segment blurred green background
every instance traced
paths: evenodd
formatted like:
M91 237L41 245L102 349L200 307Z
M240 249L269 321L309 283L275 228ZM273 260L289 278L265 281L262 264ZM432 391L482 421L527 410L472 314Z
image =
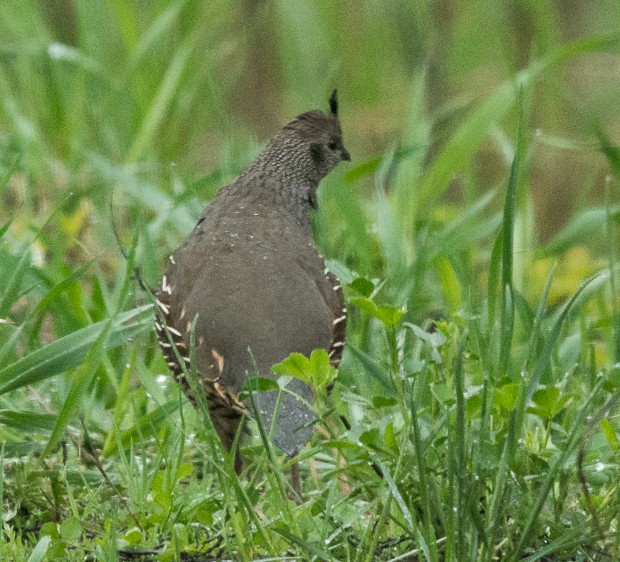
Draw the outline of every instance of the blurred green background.
M587 37L616 33L620 25L620 5L617 1L479 0L326 2L316 1L93 1L49 0L18 2L2 0L0 18L0 155L4 172L20 154L19 174L2 190L2 219L18 212L42 217L61 192L72 191L89 204L90 217L104 213L104 203L114 185L129 198L119 204L138 204L148 209L159 204L134 183L137 176L155 184L159 194L175 191L175 176L188 183L218 169L226 179L239 170L239 157L296 114L311 107L324 107L331 88L339 88L345 134L355 165L395 147L413 147L427 166L468 112L519 71L565 43ZM596 153L595 131L601 127L611 139L620 136L620 67L617 53L590 53L545 70L531 95L528 127L534 135L528 172L536 220L536 235L545 241L560 229L580 204L601 200L603 178L608 172L604 157ZM451 178L447 198L455 203L496 186L506 175L515 128L514 112L494 124L460 175ZM101 252L100 237L88 220L83 226L95 239L90 245L84 231L80 237L90 251ZM372 192L372 177L367 176L351 190L356 194ZM216 187L211 185L198 195L208 197Z

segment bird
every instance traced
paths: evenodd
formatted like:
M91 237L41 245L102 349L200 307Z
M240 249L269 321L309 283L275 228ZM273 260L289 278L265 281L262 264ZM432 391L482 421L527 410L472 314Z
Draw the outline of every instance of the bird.
M342 288L336 276L329 270L313 239L312 216L318 207L317 190L322 179L340 163L352 159L345 147L338 112L338 97L336 89L329 97L329 111L312 110L300 114L276 132L253 162L235 179L220 190L200 215L195 227L170 256L156 296L157 313L155 331L164 357L173 376L194 405L198 402L186 377L193 357L198 378L214 427L224 447L231 453L239 428L251 414L257 414L267 431L273 426L272 440L290 457L295 456L311 437L315 418L311 408L313 393L311 386L299 379L291 379L284 392L271 391L253 393L255 410L240 395L245 379L257 373L262 377L277 379L271 367L296 352L309 356L314 349L326 349L333 367L338 367L345 342L346 310ZM241 473L243 463L237 446L234 461L235 472Z

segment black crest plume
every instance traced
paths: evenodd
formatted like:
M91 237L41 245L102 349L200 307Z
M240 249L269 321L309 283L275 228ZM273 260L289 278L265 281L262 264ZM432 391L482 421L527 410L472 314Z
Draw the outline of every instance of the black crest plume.
M334 90L329 100L330 110L332 115L337 116L338 114L338 104L337 89L334 89Z

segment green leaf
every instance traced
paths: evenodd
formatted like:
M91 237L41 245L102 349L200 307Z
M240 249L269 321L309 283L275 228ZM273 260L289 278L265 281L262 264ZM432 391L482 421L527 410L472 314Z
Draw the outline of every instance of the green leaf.
M73 272L67 277L50 289L43 299L40 300L33 313L34 315L43 313L58 296L69 289L72 285L76 283L98 258L94 258L87 262Z
M326 259L325 262L327 269L333 273L340 281L341 283L349 285L355 281L359 277L358 274L348 268L342 263L337 260Z
M245 381L241 392L238 397L243 400L247 398L251 392L262 392L277 391L281 388L277 381L264 377L248 377Z
M429 249L426 259L430 261L438 256L453 256L472 246L481 239L487 237L495 232L501 221L501 215L497 213L493 214L491 218L485 219L484 214L498 193L495 189L486 193L462 211L441 230L433 233L433 244L429 245Z
M4 225L0 226L0 240L2 239L4 235L8 230L12 223L15 217L11 217Z
M3 293L0 298L0 318L7 316L12 306L18 297L21 286L27 270L30 266L31 258L30 250L26 248L23 252L5 288Z
M288 540L306 551L306 553L311 554L319 560L331 560L334 558L320 547L315 544L310 543L291 533L287 530L281 527L274 527L273 530Z
M355 357L363 366L366 372L365 374L375 381L379 383L384 391L392 396L395 390L394 385L389 375L389 368L380 362L369 354L354 346L349 344L348 348L353 357Z
M389 422L385 428L384 433L384 441L386 446L392 450L396 452L398 451L398 440L395 428L393 422Z
M59 536L58 525L54 522L50 521L42 524L39 533L41 537L46 536L52 539L57 539Z
M367 298L371 296L375 289L375 284L371 281L363 277L359 277L350 283L350 287L358 293Z
M473 112L469 114L467 118L450 138L439 155L430 168L417 192L418 205L439 199L447 188L451 179L465 169L482 143L487 137L493 126L499 122L516 101L518 90L532 84L547 68L563 62L581 53L603 51L615 47L620 40L616 35L609 37L592 37L563 45L545 57L533 63L527 68L519 72L514 80L507 81L500 85L491 96Z
M80 406L81 397L90 386L91 382L104 359L104 352L114 321L114 316L105 321L102 329L93 343L88 349L82 363L77 369L69 391L60 410L56 423L52 431L45 448L39 460L41 460L51 453L63 437L68 424Z
M160 429L162 424L169 419L173 412L179 410L179 404L178 400L174 399L169 402L157 408L145 415L140 416L138 423L127 429L121 435L120 442L123 448L127 448L133 443L157 434ZM118 439L109 439L102 453L102 457L108 457L118 451Z
M441 330L437 330L434 332L429 332L410 322L405 322L403 326L410 329L415 335L429 346L431 351L431 357L434 362L438 364L442 363L441 355L439 354L438 350L447 340L446 336Z
M605 381L604 386L605 389L610 392L617 392L620 388L620 364L616 364L610 368Z
M43 536L38 542L36 546L30 556L27 562L42 562L44 559L50 545L51 541L50 536Z
M142 540L142 533L140 529L136 527L133 527L123 535L123 539L128 543L132 545L138 545Z
M84 361L90 347L99 337L109 320L105 320L86 327L66 336L31 353L12 364L0 370L0 395L25 386L35 384L45 379L53 377L79 365ZM123 344L138 333L151 325L152 321L151 315L136 319L139 315L152 308L152 305L145 305L119 315L113 320L108 338L104 347L110 349Z
M47 432L52 430L56 421L57 416L50 414L42 414L34 412L5 410L0 410L0 424L2 424L26 432Z
M432 384L430 388L433 395L440 403L445 404L450 404L454 403L455 399L455 394L453 386L445 383L436 383Z
M379 170L383 157L381 156L375 156L357 165L347 172L344 176L345 181L352 182L366 176L374 174ZM425 150L426 147L422 146L411 146L397 149L394 154L394 164L398 164L399 162L416 153Z
M560 389L551 384L544 388L537 390L532 396L532 400L537 406L528 408L528 412L532 413L546 420L553 420L564 408L571 399L569 395L561 396Z
M519 389L519 385L516 383L508 383L499 388L495 392L494 402L508 410L512 410L515 405Z
M189 61L197 39L196 34L190 34L175 52L158 89L145 115L138 132L128 152L127 161L131 163L139 159L154 139L161 123L166 117L171 103L180 87L183 74Z
M603 418L601 421L601 427L607 441L614 451L618 451L620 448L620 442L613 426L607 418Z
M398 401L394 398L390 398L381 396L376 396L372 398L372 403L374 408L391 407L397 405Z
M382 450L383 446L383 441L379 428L373 428L369 430L362 433L359 438L359 442L371 449L376 450Z
M4 444L5 458L13 457L24 457L36 453L38 454L43 448L43 444L37 441L27 440L29 441L5 441Z
M399 307L395 307L384 305L378 305L373 301L367 298L357 297L350 300L350 302L371 315L388 327L393 328L397 326L405 311Z
M569 222L567 226L560 231L555 237L537 252L542 256L559 255L576 244L585 243L589 243L592 237L598 234L603 235L602 225L604 225L606 220L608 209L602 206L583 210ZM617 205L608 210L615 220L620 216L620 206Z
M70 517L72 518L67 519L61 523L59 531L62 538L68 541L77 541L81 536L83 531L79 521L74 517Z
M288 375L299 379L311 385L317 389L323 389L335 379L336 375L336 369L331 366L328 353L325 349L315 349L308 358L298 353L293 353L288 358L272 367L272 372L282 375Z

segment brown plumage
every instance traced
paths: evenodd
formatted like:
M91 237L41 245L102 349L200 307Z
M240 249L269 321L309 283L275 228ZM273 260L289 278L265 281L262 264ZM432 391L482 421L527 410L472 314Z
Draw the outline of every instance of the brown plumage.
M237 430L249 408L237 398L247 372L253 373L255 365L261 376L272 377L270 367L295 351L307 355L317 348L327 349L333 365L338 367L344 343L346 316L342 291L335 276L329 272L313 241L311 226L311 211L317 207L316 193L320 180L341 161L351 159L342 142L341 128L337 115L336 91L330 98L330 114L316 110L301 114L275 134L255 161L234 181L222 189L202 213L195 228L171 256L157 298L159 313L156 329L162 350L173 375L193 402L191 391L167 334L189 368L189 337L193 327L195 335L197 370L202 383L213 423L225 447L230 450ZM312 388L296 378L286 387L298 396L282 393L273 435L275 442L291 456L310 438L314 416L304 401L312 403ZM270 429L276 403L277 392L255 394L258 411L265 428ZM236 469L242 466L237 454Z

